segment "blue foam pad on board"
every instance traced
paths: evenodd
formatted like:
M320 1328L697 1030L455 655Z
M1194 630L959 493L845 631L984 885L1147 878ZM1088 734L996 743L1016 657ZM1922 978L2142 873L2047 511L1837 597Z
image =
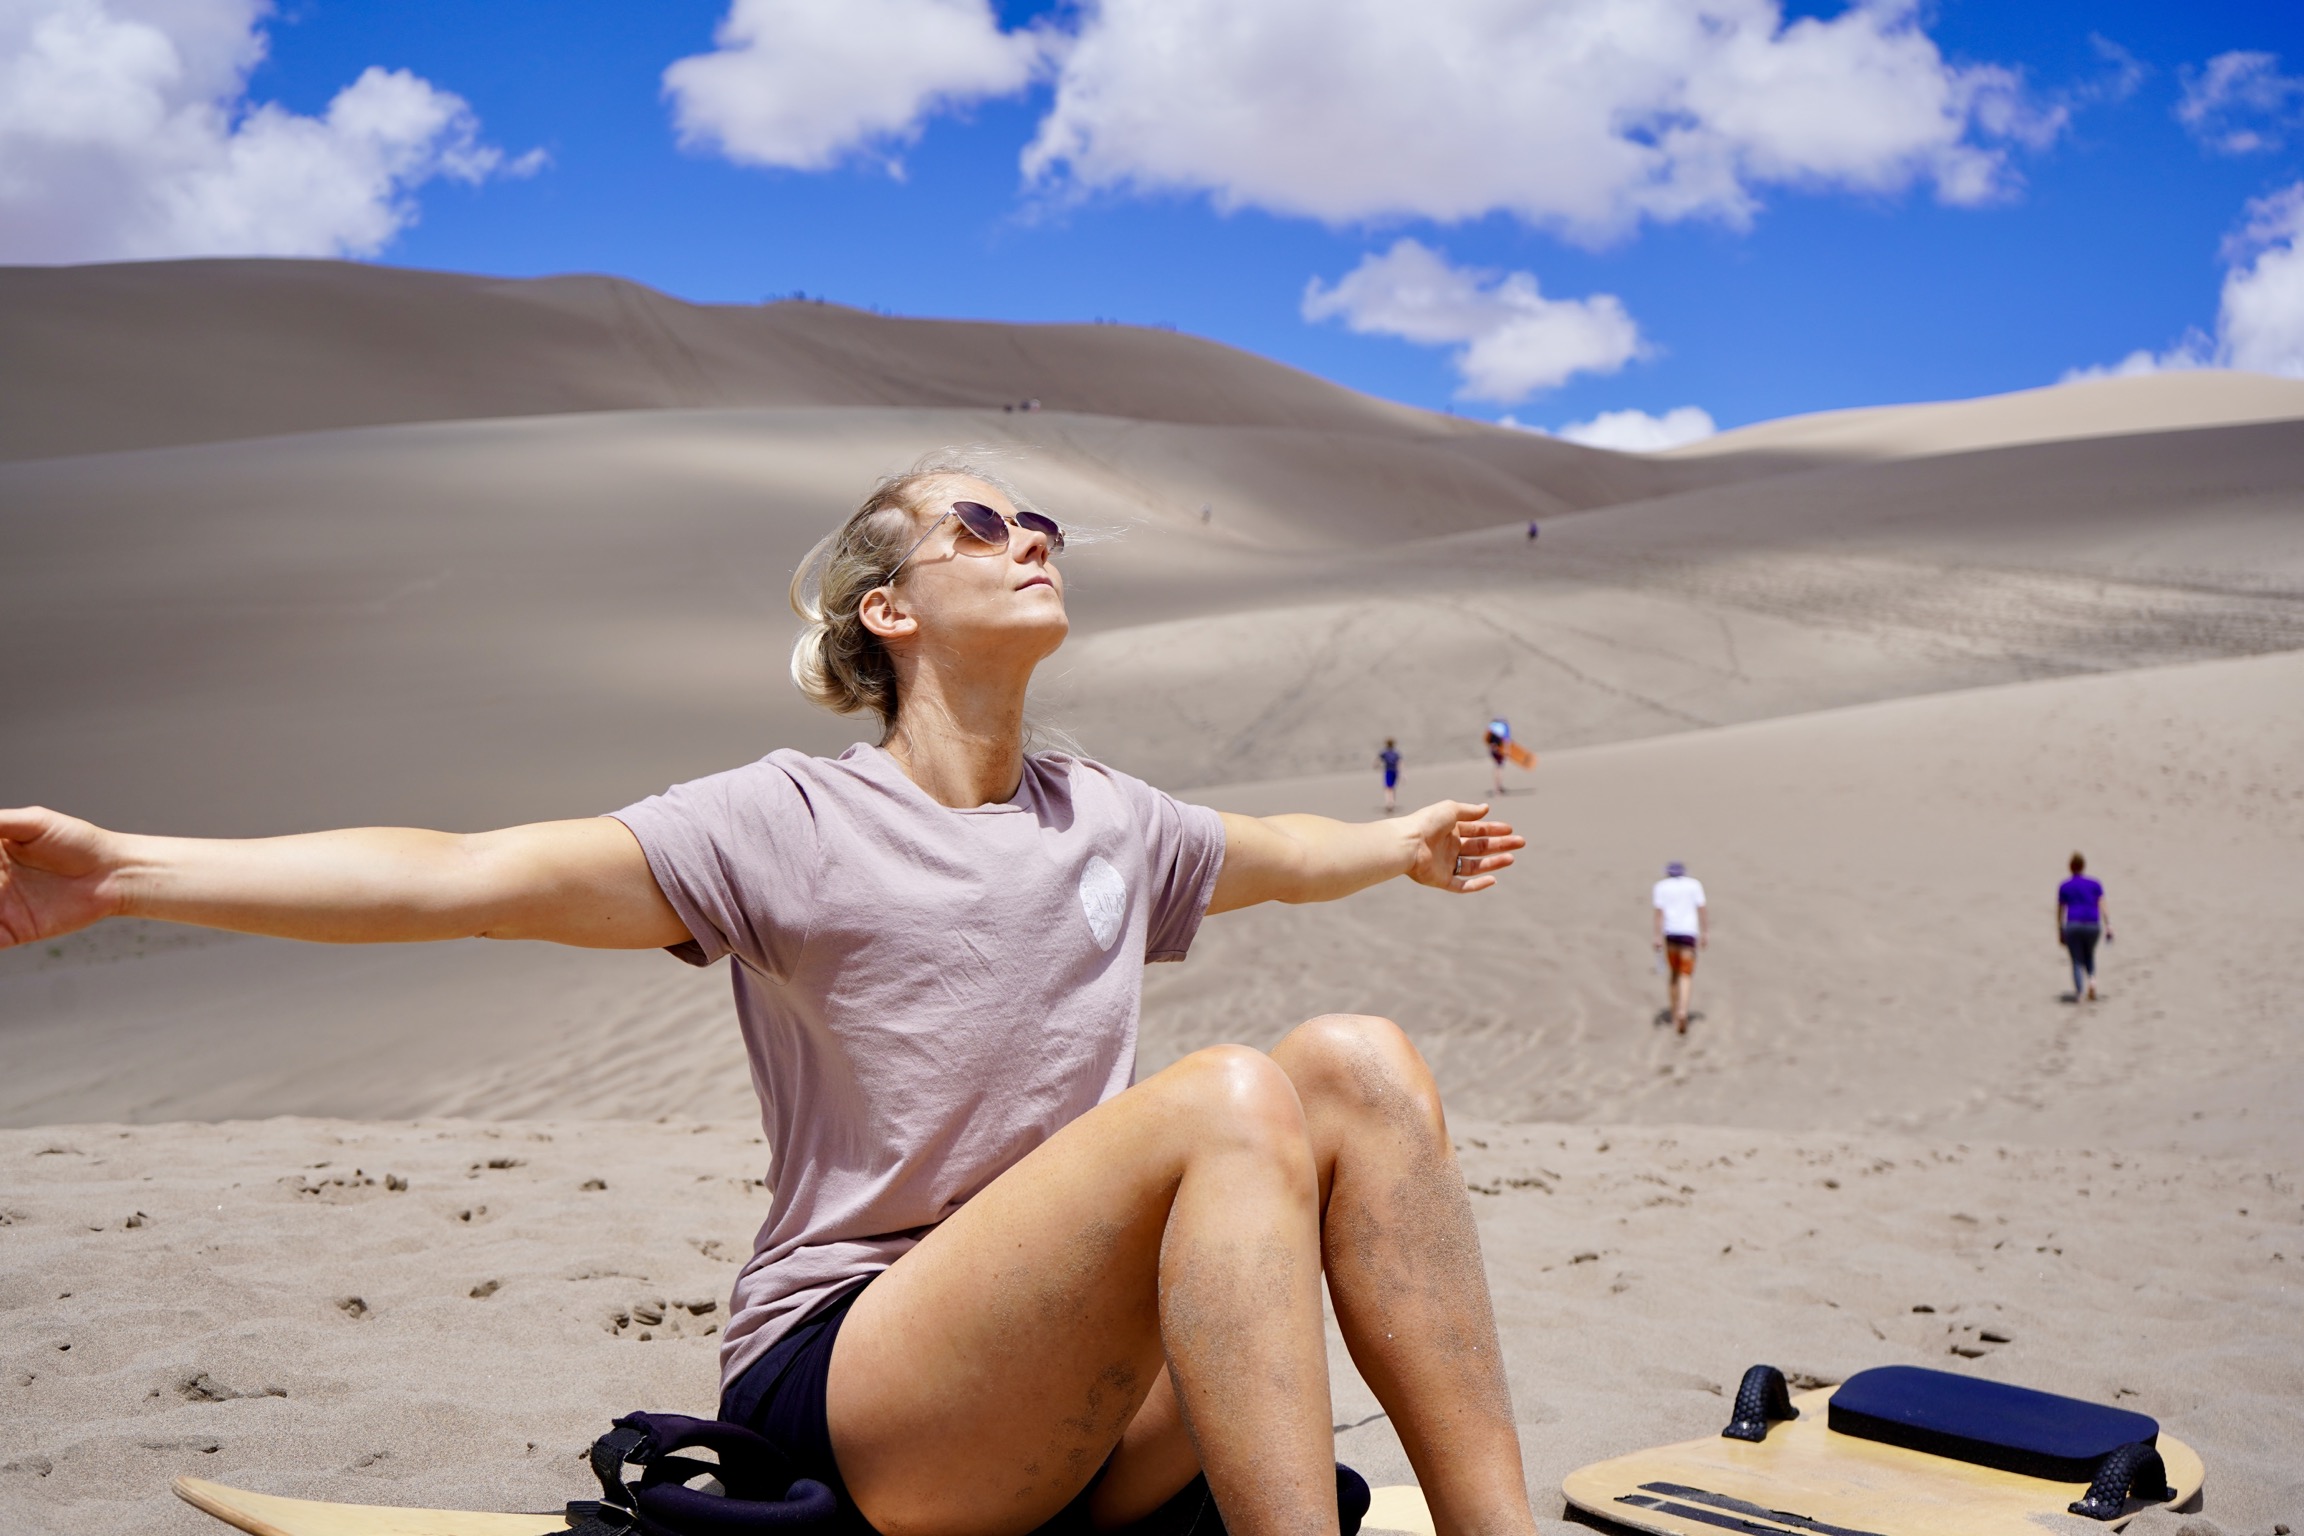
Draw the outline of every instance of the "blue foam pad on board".
M1918 1367L1890 1366L1861 1371L1840 1386L1829 1402L1828 1423L1830 1430L1980 1465L2062 1482L2090 1482L2101 1459L2120 1446L2157 1441L2158 1424L2143 1414L2043 1392Z

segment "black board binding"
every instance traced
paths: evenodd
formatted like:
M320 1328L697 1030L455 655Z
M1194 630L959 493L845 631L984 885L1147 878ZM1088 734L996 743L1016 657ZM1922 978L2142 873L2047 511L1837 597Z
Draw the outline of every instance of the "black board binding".
M1765 1364L1756 1364L1748 1369L1740 1383L1730 1423L1721 1432L1724 1437L1753 1442L1765 1441L1770 1422L1798 1418L1798 1410L1791 1405L1787 1381L1780 1369Z
M2068 1506L2070 1513L2097 1520L2111 1520L2121 1517L2131 1496L2152 1504L2175 1499L2175 1490L2169 1486L2163 1460L2154 1444L2137 1442L2119 1448L2106 1455L2097 1470L2086 1495Z

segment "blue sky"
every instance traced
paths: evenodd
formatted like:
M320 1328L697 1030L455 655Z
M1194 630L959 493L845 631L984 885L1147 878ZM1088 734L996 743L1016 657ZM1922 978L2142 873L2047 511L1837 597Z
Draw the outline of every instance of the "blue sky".
M1759 65L1693 61L1690 97L1723 101L1705 128L1743 157L1741 181L1694 214L1618 185L1609 213L1563 210L1586 154L1494 104L1585 89L1582 74L1542 79L1414 59L1420 39L1387 38L1375 57L1304 61L1294 0L1270 0L1272 38L1113 38L1101 168L1080 155L1028 184L1018 164L1064 90L1080 88L1046 59L1014 90L996 80L929 97L895 133L861 131L820 169L738 162L740 131L682 144L665 69L713 50L733 0L653 0L647 5L206 0L222 30L236 7L262 58L209 92L244 123L258 109L316 119L373 66L462 99L464 147L493 166L392 172L390 232L270 235L252 218L193 235L107 235L103 211L58 202L53 219L94 233L8 251L0 260L263 248L268 240L511 276L583 270L623 275L693 300L747 302L796 291L904 314L1168 324L1281 359L1361 390L1491 418L1548 426L1697 405L1722 427L1825 407L1971 395L2052 382L2145 351L2163 364L2281 359L2278 337L2251 350L2218 330L2227 275L2265 251L2290 256L2304 219L2258 202L2253 245L2230 245L2255 203L2304 180L2304 6L2211 0L2189 5L1950 0L1907 16L1876 6L1898 59L1987 102L1902 159L1840 165L1836 142L1872 131L1857 121L1878 92L1771 127L1760 117L1798 94L1748 77ZM1001 6L971 43L1189 24L1194 6L1175 0L1162 21L1137 5ZM800 69L838 105L890 87L876 50L813 61L763 60L759 91ZM757 58L810 14L837 27L859 0L759 0ZM1607 28L1707 0L1565 0ZM1462 352L1483 328L1542 313L1549 341L1531 329L1504 338L1487 375ZM1754 60L1772 36L1790 46L1764 0L1721 0L1714 7L1759 18ZM1853 26L1843 5L1795 5L1783 21ZM1386 169L1387 146L1431 136L1433 159ZM1126 62L1171 41L1189 75ZM982 10L982 0L873 0L900 22L906 5ZM1960 185L1950 155L1984 156L1983 188ZM1402 112L1356 149L1344 142L1368 113ZM1333 294L1330 319L1306 318L1307 283ZM131 15L137 0L68 0ZM2206 75L2213 59L2272 56ZM14 220L47 217L40 205L0 210Z

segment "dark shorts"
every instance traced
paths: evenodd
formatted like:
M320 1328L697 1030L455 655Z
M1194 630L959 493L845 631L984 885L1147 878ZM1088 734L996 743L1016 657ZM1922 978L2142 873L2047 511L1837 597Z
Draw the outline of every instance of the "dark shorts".
M1383 776L1385 787L1389 789L1397 787L1398 773L1397 769L1386 769Z
M837 1336L853 1303L871 1282L866 1280L782 1338L722 1394L719 1418L750 1428L783 1450L803 1475L825 1484L836 1496L838 1528L844 1536L879 1536L852 1501L835 1460L829 1433L826 1399L829 1365ZM1092 1478L1088 1486L1034 1536L1089 1536L1088 1501L1096 1482Z
M873 1531L849 1497L832 1452L826 1409L826 1388L833 1345L850 1306L870 1282L861 1283L782 1338L722 1394L719 1418L750 1428L782 1449L804 1476L825 1484L836 1496L841 1530L861 1536Z

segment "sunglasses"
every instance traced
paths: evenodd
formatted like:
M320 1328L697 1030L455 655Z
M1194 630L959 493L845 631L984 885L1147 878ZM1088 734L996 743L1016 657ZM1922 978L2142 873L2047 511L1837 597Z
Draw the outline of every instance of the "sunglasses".
M957 518L968 535L996 551L1005 550L1009 544L1011 524L1044 535L1051 555L1063 553L1066 542L1064 532L1055 521L1037 512L1023 511L1011 520L985 504L963 500L954 503L947 512L939 516L898 561L885 580L893 581L896 574L948 517Z

